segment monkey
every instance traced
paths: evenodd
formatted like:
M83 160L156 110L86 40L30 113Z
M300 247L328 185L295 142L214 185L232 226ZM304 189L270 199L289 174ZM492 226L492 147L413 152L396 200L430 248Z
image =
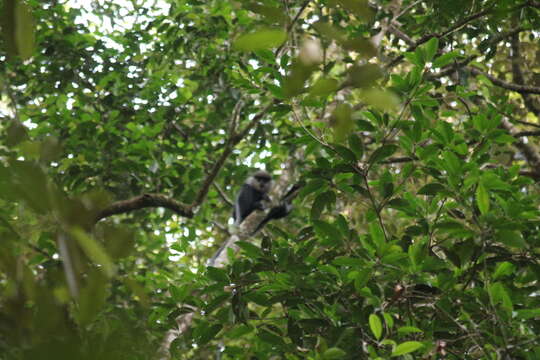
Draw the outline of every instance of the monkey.
M263 201L271 202L268 193L272 185L272 179L270 174L265 171L259 170L246 179L237 196L234 206L233 213L233 217L236 226L240 225L243 220L247 217L255 210L264 210ZM301 182L292 186L282 198L280 204L271 208L268 213L251 234L253 235L262 228L265 224L271 220L282 218L288 215L292 209L292 199L296 196L298 191L305 183ZM224 242L207 264L212 267L228 242Z
M234 205L233 214L234 224L237 226L255 210L264 210L263 201L271 202L268 194L272 186L272 176L267 172L262 170L258 170L246 179L237 195ZM224 242L215 254L208 262L209 266L213 266L216 260L226 246L227 242Z
M299 183L292 186L282 198L280 204L271 208L268 213L265 217L258 225L252 233L252 235L256 233L271 220L279 219L287 216L291 212L293 208L292 201L298 191L303 185L303 183Z
M272 186L272 179L270 174L265 171L259 170L247 178L240 190L238 194L234 205L233 216L236 225L238 225L255 210L264 210L263 201L270 201L268 194Z

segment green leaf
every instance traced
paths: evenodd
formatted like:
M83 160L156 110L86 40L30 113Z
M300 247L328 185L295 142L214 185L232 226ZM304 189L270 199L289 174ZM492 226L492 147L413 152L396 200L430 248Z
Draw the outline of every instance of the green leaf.
M323 353L323 359L328 360L340 359L344 358L347 354L346 352L339 348L335 347L331 348L330 348Z
M259 4L255 2L251 2L243 5L247 9L253 12L263 16L271 22L282 23L286 22L287 18L283 9L266 5Z
M509 295L502 283L496 282L489 286L489 294L494 304L502 304L502 308L509 312L513 311L513 304Z
M357 161L355 153L348 148L344 146L337 144L333 144L334 149L341 157L344 160L348 162L353 162Z
M381 338L383 329L381 320L380 319L376 314L370 314L369 319L369 325L372 332L376 339L378 340Z
M383 73L379 66L374 64L369 63L364 65L356 65L351 67L348 71L350 83L354 86L360 88L367 88L375 84L376 81L383 76Z
M426 62L430 62L432 60L436 53L438 49L439 45L439 41L437 37L432 37L423 47L425 51L425 56L426 56L425 60Z
M216 336L223 327L223 325L219 324L210 325L209 323L204 323L204 325L199 326L195 328L194 334L198 344L202 345L206 344Z
M493 275L493 279L495 280L500 277L511 275L514 271L516 267L511 263L506 261L504 262L498 263L494 273Z
M249 242L243 241L238 241L236 244L251 258L255 258L259 257L263 255L261 249L257 246Z
M323 240L324 243L331 244L335 244L341 240L341 235L338 229L333 225L323 221L317 220L313 220L314 230L318 237Z
M501 242L508 246L523 249L528 245L523 238L522 234L520 232L511 230L504 229L497 232L496 239Z
M482 184L477 185L476 194L476 199L477 205L481 213L485 215L489 212L490 206L490 201L488 192Z
M287 38L287 34L285 31L277 29L263 29L252 33L243 35L237 39L234 43L234 47L239 50L246 51L254 51L268 49L280 46Z
M282 338L274 333L264 329L260 329L258 333L259 338L264 341L270 344L275 345L279 347L284 346L284 344Z
M456 57L460 56L459 52L457 51L452 51L445 54L444 54L433 61L433 67L436 68L440 68L445 66L451 63Z
M415 333L419 333L423 332L422 330L416 327L410 326L404 326L399 328L398 329L398 333L403 335L404 334Z
M311 210L311 219L313 220L318 219L325 208L330 210L335 203L336 199L336 194L332 191L327 191L318 195L313 203Z
M314 96L318 96L325 97L335 92L338 88L338 81L334 79L330 78L320 78L310 89L310 95Z
M418 192L419 195L430 195L432 196L437 194L438 193L446 191L445 186L439 183L431 183L423 186Z
M391 144L389 145L384 145L375 150L370 157L369 162L371 164L373 164L379 162L392 155L397 151L398 147L398 146Z
M18 53L23 59L27 59L32 56L34 49L34 33L35 25L31 10L25 2L21 0L16 2L16 20L15 37Z
M392 329L394 325L394 320L392 316L388 313L383 313L383 317L385 322L388 329Z
M354 125L352 118L352 107L348 104L339 104L333 111L330 123L334 132L334 137L336 142L342 142L346 137L351 132Z
M321 190L321 188L326 188L326 181L320 178L316 178L308 182L301 190L299 194L299 197L303 198L310 194L319 190Z
M222 283L229 283L230 281L226 271L220 268L210 266L208 267L207 268L207 274L209 278L217 282Z
M377 222L371 222L369 225L369 232L374 243L377 245L378 249L382 248L381 247L385 242L385 238L384 233L379 223Z
M353 133L353 134L349 135L349 140L348 138L349 146L349 147L354 153L358 159L361 159L363 154L363 144L359 136L358 135Z
M360 17L366 21L372 21L374 14L367 0L332 0L328 3L332 6L338 4L344 9Z
M540 317L540 308L536 308L534 309L525 309L517 310L516 313L516 317L520 319L525 319L525 320L533 318Z
M408 341L398 345L392 353L391 356L394 357L399 356L413 352L423 347L425 345L420 342L414 341Z
M91 260L97 264L101 265L105 274L109 277L115 275L115 266L103 247L100 243L81 229L77 228L73 228L70 232L71 234L77 241L86 254Z
M406 52L404 55L405 58L411 63L419 67L419 68L423 68L424 67L424 63L422 58L421 58L417 52Z
M10 56L14 56L18 55L25 59L29 58L33 54L34 48L34 36L35 24L30 7L23 0L5 0L2 9L2 24L3 36L7 52Z
M355 278L354 279L354 285L357 292L360 292L362 288L364 288L369 280L371 276L371 269L367 268L369 269L364 269L358 272L357 273Z
M445 167L446 170L452 175L459 175L461 172L461 166L462 162L453 152L449 151L445 151L443 154L443 159Z

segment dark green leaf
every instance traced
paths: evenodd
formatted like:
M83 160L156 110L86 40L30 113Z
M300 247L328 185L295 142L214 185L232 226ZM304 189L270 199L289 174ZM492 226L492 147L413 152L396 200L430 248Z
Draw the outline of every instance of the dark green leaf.
M431 183L423 186L418 192L419 195L430 195L432 196L445 191L445 186L439 183Z
M373 152L370 157L369 162L370 164L374 164L383 160L394 154L397 150L399 148L395 145L392 144L388 145L383 145Z

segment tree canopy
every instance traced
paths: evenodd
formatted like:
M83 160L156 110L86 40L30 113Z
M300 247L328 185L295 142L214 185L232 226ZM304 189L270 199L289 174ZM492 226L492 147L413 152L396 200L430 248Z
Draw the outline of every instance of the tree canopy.
M0 2L0 312L0 359L363 359L540 359L540 194L537 183L540 179L540 3L536 0L372 0L207 0L104 1L4 0ZM294 210L286 219L270 222L258 233L250 234L265 213L257 211L236 227L230 219L236 192L254 169L264 169L274 175L273 205L295 184ZM223 244L224 250L217 260L210 260Z

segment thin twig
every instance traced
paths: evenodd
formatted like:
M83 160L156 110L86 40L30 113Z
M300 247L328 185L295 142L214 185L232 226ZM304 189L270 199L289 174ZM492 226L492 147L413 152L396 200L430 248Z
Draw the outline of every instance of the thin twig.
M286 31L287 33L287 37L290 37L289 36L292 31L294 26L300 17L302 13L309 4L311 0L306 0L302 5L299 10L294 17L287 27ZM283 44L278 47L274 53L276 57L280 57L281 53L285 46L287 42L284 42Z
M225 202L226 203L231 206L234 206L234 202L229 198L228 197L220 186L215 182L213 182L213 186L215 187L217 191L220 196Z

